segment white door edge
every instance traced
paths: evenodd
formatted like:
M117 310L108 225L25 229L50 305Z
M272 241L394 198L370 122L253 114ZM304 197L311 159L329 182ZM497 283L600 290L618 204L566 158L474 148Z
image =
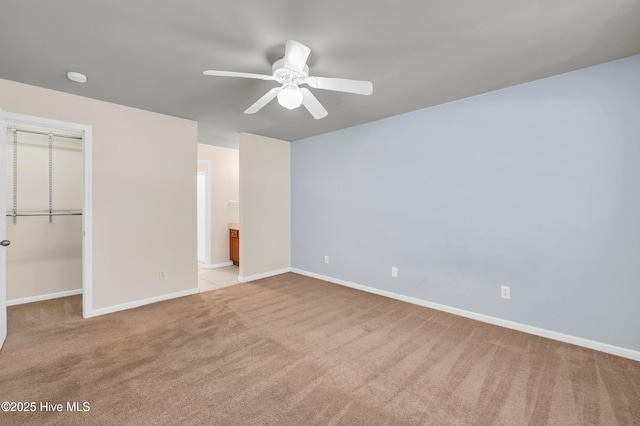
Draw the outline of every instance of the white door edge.
M0 351L6 339L7 333L6 276L6 247L0 247ZM5 164L6 148L5 144L6 134L6 124L5 115L0 108L0 199L0 211L6 211L6 195L5 191L6 185L6 177ZM0 225L0 240L6 239L6 218L4 218Z
M209 269L212 265L211 260L211 169L212 165L210 160L198 160L198 165L204 166L205 178L205 217L204 225L205 229L205 267Z

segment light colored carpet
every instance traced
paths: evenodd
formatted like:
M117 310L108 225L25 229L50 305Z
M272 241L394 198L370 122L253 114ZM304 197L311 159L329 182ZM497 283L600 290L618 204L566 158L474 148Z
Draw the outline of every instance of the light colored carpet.
M0 401L90 402L90 412L34 413L0 413L0 424L122 424L303 425L347 424L352 425L404 424L553 425L640 425L640 363L638 362L498 327L290 273L87 320L81 318L81 296L10 307L9 312L9 336L0 354Z

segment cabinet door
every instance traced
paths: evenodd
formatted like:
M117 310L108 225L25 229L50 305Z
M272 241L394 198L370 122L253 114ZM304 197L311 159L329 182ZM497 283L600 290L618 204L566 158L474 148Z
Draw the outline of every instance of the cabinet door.
M239 231L235 230L230 230L230 259L234 265L239 265Z

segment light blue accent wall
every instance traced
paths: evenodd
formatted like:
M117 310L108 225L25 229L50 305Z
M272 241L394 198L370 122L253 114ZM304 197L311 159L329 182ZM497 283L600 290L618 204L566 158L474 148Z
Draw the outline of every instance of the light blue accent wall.
M634 350L640 350L640 55L530 83L294 142L292 146L292 267L449 306ZM511 300L500 298L500 285L511 286ZM391 278L391 266L399 267L399 278ZM330 264L324 264L324 255L330 256Z

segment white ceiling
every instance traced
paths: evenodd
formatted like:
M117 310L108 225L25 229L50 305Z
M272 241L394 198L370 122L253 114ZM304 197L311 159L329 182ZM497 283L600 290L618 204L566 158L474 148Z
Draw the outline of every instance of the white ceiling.
M640 53L640 0L434 0L390 1L352 0L312 2L301 0L178 0L55 0L3 0L0 9L0 78L6 79L199 121L199 142L228 146L236 146L238 133L243 131L291 141L455 100ZM273 101L254 116L241 113L277 83L270 81L202 76L204 70L211 69L270 74L271 63L283 56L286 39L298 40L313 49L308 63L312 75L368 80L374 83L374 93L370 97L312 89L330 115L316 122L303 107L289 112ZM69 69L87 74L88 82L82 85L66 80Z

